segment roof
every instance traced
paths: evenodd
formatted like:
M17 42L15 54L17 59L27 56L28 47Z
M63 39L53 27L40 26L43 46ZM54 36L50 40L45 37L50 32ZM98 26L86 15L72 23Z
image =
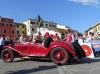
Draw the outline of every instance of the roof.
M11 18L9 18L1 17L0 15L1 20L2 19L6 19L15 20Z
M21 23L14 22L15 25L22 25L27 26L25 24Z
M25 21L29 20L33 20L38 21L37 19L33 19L29 18L26 20ZM45 22L50 23L57 24L57 23L45 21L42 22ZM24 21L23 20L23 22L24 22Z
M100 22L98 22L98 23L91 27L86 31L88 31L92 29L100 24Z

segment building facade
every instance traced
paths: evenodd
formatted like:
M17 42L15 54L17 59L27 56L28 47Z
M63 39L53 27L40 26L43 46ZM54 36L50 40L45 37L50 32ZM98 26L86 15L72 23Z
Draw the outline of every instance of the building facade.
M97 32L100 32L100 22L95 25L91 27L86 31L90 32L94 32L92 33L97 34Z
M6 18L4 18L0 16L0 38L2 36L7 37L5 36L15 37L16 36L16 32L15 28L14 19Z
M22 36L21 35L22 33L26 35L27 34L26 31L26 25L22 23L15 23L16 29L16 37Z
M39 32L40 30L40 32L43 31L49 30L53 31L57 31L57 26L56 28L57 24L57 23L50 22L44 21L42 20L43 25L40 29L39 27L39 23L40 24L37 19L28 19L26 20L22 23L26 25L26 31L28 36L31 36L35 33Z
M65 33L66 31L66 29L67 31L69 27L64 25L61 25L57 24L57 30L59 33L63 33L61 32Z

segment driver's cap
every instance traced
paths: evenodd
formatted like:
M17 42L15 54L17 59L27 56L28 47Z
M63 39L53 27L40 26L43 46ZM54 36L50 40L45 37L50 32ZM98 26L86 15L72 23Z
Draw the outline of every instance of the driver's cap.
M45 32L45 36L49 36L49 32Z

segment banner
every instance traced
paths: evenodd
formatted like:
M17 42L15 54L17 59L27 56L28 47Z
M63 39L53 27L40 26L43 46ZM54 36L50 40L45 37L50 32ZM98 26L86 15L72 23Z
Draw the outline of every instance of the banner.
M86 58L95 58L91 44L92 43L82 43L80 44L83 49L84 49L86 56Z
M95 51L100 51L100 40L90 40L89 43L91 44Z

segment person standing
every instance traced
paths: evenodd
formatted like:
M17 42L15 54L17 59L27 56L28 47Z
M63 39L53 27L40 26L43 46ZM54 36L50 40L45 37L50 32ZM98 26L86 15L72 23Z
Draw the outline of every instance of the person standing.
M62 31L61 35L61 39L62 41L65 37L65 35Z
M26 42L25 41L24 35L23 32L20 38L20 42L22 43Z
M0 56L1 58L1 53L3 49L4 44L5 46L4 36L3 36L1 37L0 38Z
M65 34L66 41L69 43L75 42L74 41L74 36L72 32L72 30L68 29L67 34Z

